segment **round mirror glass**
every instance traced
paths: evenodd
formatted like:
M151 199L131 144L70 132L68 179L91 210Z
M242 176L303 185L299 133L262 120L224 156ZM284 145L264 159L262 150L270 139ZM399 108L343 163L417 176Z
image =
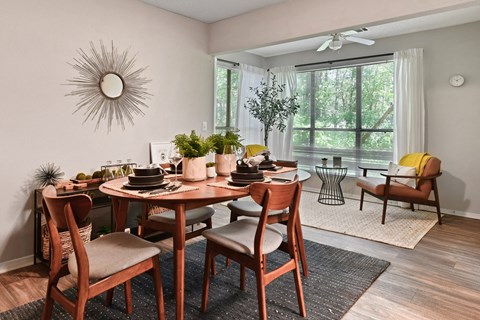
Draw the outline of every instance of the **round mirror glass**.
M103 76L100 83L100 87L102 92L106 97L114 99L119 97L122 95L124 86L122 78L118 75L114 73L108 73Z

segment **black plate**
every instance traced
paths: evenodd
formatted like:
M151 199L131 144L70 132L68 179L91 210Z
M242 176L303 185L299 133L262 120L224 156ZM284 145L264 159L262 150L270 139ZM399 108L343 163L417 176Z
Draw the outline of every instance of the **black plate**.
M270 183L272 180L268 177L266 177L262 180L240 180L232 180L231 177L226 177L228 178L225 178L229 185L236 186L247 186L251 184L251 183L258 182Z
M125 189L132 190L146 190L155 189L166 185L171 181L167 180L163 180L162 182L158 184L144 185L132 185L128 182L125 182L123 185Z

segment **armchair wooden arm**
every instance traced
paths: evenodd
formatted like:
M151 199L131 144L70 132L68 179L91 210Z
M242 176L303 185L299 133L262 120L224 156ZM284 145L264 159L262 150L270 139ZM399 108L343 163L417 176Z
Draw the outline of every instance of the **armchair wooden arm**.
M364 178L365 177L367 176L367 172L368 170L373 171L388 171L388 169L386 168L370 168L366 167L358 166L359 169L362 169L363 173Z

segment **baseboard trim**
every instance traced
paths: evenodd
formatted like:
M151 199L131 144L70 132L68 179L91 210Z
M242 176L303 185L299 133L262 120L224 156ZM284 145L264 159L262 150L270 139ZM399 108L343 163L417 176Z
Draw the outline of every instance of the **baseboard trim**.
M480 213L468 212L456 210L441 208L441 213L446 214L453 215L462 217L476 219L480 220ZM356 200L360 200L360 195L354 194L349 194L345 193L343 197ZM430 207L431 206L420 205L419 208L420 210L435 212L434 208ZM320 191L316 188L307 187L303 187L303 190L308 192L317 193ZM372 202L382 203L381 201L373 197L369 196L367 201Z
M0 274L20 268L32 265L33 257L33 255L30 255L23 257L16 259L15 259L0 263Z

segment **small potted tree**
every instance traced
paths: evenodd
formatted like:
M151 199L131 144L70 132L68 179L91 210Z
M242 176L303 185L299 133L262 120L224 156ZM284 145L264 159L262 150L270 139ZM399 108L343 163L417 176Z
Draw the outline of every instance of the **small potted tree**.
M193 129L190 135L184 134L179 134L175 136L173 142L179 150L179 152L184 156L183 162L182 175L184 180L189 181L200 181L206 179L206 155L213 150L213 144L209 141L201 136L197 135Z
M240 135L230 131L228 131L224 134L214 134L207 138L213 145L213 147L215 154L216 171L217 175L225 176L229 176L231 171L235 170L236 166L236 160L235 149L242 146L241 142Z
M268 140L269 134L275 126L280 132L284 132L286 128L288 118L296 114L300 106L297 102L297 95L282 98L282 94L285 89L285 85L278 85L275 76L272 72L272 78L271 85L269 85L265 82L261 82L259 87L254 88L250 87L255 96L247 99L246 103L244 106L254 118L258 119L264 125L264 145L268 147Z

